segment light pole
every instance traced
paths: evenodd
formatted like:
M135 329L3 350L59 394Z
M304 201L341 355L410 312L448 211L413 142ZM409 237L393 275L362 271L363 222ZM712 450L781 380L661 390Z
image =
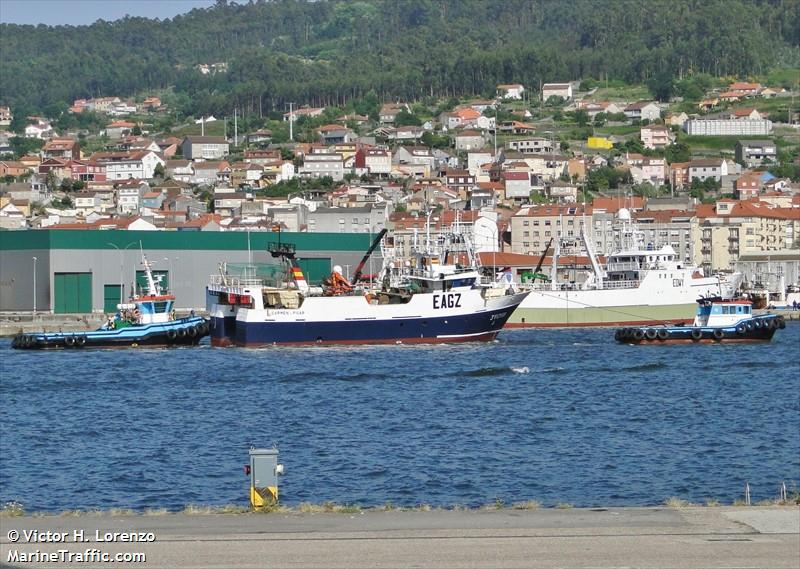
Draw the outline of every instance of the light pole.
M36 276L37 260L38 260L36 256L32 257L33 261L33 316L35 317L37 307L36 306L36 300L37 300L36 296L37 292L36 285Z
M135 242L131 242L122 248L118 247L115 243L108 242L107 244L118 250L120 258L120 304L124 304L124 292L123 269L123 251L127 250L130 246L138 244Z

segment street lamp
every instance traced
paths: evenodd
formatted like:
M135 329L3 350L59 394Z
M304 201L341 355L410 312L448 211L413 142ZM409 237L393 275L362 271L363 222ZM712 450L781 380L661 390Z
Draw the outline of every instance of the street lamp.
M109 242L107 244L118 250L120 258L120 304L124 304L124 292L123 269L123 251L127 250L130 246L138 244L135 240L134 242L131 242L122 248L118 247L116 244Z
M36 256L32 257L33 261L33 315L35 318L36 310L36 300L37 300L36 296L37 292L36 285L36 272L37 260L38 260Z

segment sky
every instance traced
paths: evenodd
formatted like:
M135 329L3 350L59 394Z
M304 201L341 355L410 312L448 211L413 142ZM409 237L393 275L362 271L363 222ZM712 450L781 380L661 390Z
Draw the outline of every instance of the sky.
M0 23L62 25L88 25L99 19L111 21L124 17L125 15L164 19L173 17L196 8L203 8L215 5L215 0L0 0Z

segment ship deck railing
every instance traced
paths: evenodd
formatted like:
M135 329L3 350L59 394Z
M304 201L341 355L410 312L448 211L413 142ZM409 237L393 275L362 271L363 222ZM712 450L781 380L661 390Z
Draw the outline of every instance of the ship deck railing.
M551 282L536 282L522 285L524 289L536 291L566 291L597 290L597 286L593 285L589 288L584 288L583 284L573 283L557 283L554 289ZM636 280L630 280L608 281L603 280L602 290L614 290L636 288L640 286L640 281Z
M255 277L239 277L227 275L223 276L223 275L216 274L211 276L209 282L210 285L231 287L259 287L264 285L264 279Z

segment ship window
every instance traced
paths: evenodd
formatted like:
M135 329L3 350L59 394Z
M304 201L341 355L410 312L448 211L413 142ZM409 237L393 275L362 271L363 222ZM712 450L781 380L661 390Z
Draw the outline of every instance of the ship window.
M163 301L165 302L155 302L154 305L154 309L155 313L163 313L167 312L167 310L168 302Z

